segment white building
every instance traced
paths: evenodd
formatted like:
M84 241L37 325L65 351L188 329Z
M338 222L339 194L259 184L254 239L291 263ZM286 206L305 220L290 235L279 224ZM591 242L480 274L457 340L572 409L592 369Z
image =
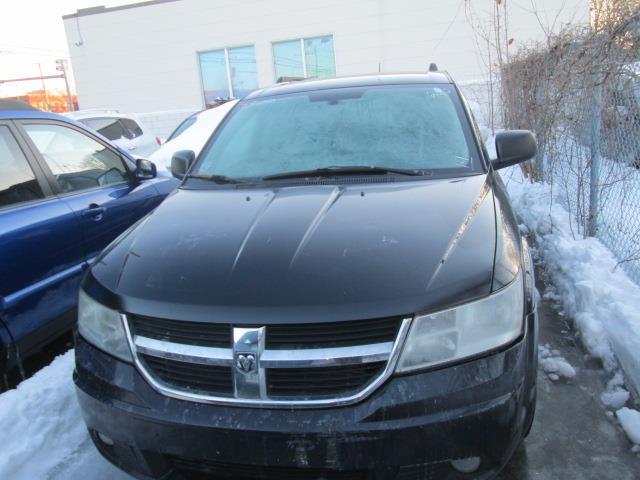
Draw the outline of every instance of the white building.
M196 111L216 97L241 96L253 89L274 83L279 76L309 76L346 75L377 72L425 71L432 61L448 71L460 82L487 77L487 45L472 24L490 27L490 10L495 9L496 0L155 0L112 8L98 7L85 9L63 17L81 108L114 108L130 112L182 109ZM509 3L508 36L514 39L513 46L544 37L542 25L556 29L566 23L587 23L589 19L589 0L502 0ZM532 6L537 7L537 16L532 13Z

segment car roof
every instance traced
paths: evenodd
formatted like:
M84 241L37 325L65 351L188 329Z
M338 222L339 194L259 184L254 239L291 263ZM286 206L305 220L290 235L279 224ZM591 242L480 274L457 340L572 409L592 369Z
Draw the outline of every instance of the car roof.
M133 115L122 113L116 110L91 110L80 110L72 112L66 113L65 112L65 116L78 120L90 119L95 118L125 118L134 120L139 121Z
M390 85L429 84L452 84L454 83L448 73L441 71L436 72L420 73L386 74L373 74L353 76L337 77L325 79L311 79L281 83L255 91L244 98L247 99L293 93L338 88L365 86Z
M36 109L0 109L0 119L8 120L9 119L44 119L64 121L71 123L76 124L73 120L63 115L43 111Z
M88 129L88 127L74 119L67 116L35 109L9 110L4 110L0 109L0 120L54 120L67 123L80 128L85 131L90 130L92 134L97 136L117 150L131 161L134 161L133 157L127 152L120 148L112 142L107 139L98 132Z

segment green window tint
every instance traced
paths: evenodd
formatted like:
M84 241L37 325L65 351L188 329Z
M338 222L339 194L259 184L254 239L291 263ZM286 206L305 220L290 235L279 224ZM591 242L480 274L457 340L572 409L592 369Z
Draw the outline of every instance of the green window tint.
M316 78L335 76L335 62L333 40L333 36L325 36L323 37L309 38L304 40L304 44L306 64L307 77Z

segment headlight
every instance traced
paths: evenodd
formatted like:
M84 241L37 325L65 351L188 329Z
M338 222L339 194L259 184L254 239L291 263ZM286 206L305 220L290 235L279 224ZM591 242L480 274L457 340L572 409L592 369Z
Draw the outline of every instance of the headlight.
M523 327L524 309L522 273L519 273L514 281L502 289L483 299L445 310L420 316L414 317L397 366L397 372L405 372L460 360L510 343L521 335Z
M78 319L78 331L81 336L96 347L116 357L125 361L132 362L132 357L125 331L120 314L116 311L108 308L93 299L81 290L79 296Z

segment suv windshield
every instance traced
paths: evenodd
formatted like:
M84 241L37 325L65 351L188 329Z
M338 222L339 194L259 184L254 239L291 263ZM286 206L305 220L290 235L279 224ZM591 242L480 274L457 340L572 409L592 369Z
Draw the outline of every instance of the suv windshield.
M193 171L196 176L222 176L232 178L262 178L291 173L328 169L338 174L349 171L348 167L357 167L361 172L366 167L446 174L462 174L482 171L478 160L470 129L455 88L447 84L422 84L406 86L395 85L340 88L263 97L241 102L206 147Z

